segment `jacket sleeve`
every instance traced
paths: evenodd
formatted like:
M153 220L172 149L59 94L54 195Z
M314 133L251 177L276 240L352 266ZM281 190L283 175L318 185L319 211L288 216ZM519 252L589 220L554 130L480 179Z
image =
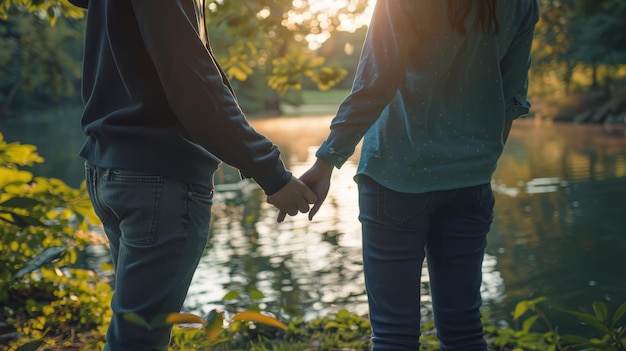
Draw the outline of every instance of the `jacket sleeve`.
M408 55L416 44L418 30L415 25L416 20L413 16L416 12L415 1L378 0L372 18L364 44L351 93L341 104L336 115L331 124L331 132L315 155L340 168L354 152L356 146L366 132L376 121L396 93L399 85L404 81L407 67Z
M528 7L527 15L505 54L500 61L500 69L502 77L502 83L506 109L506 121L512 121L529 112L530 108L530 103L527 99L528 83L528 72L531 62L531 50L535 26L539 18L539 13L537 1L527 1Z
M275 193L287 183L292 175L284 167L278 148L269 140L257 132L249 125L232 92L227 80L207 45L202 39L201 34L204 30L204 20L202 16L198 16L195 2L180 0L154 1L149 0L131 0L140 34L146 49L155 67L171 108L188 135L210 152L225 162L239 169L244 176L253 178L264 190L266 194Z

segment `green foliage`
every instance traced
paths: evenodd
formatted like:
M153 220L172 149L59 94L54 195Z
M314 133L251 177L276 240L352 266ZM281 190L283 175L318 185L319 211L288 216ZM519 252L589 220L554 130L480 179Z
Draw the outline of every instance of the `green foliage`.
M485 328L490 345L490 349L519 351L528 350L554 351L563 350L626 351L626 328L623 323L623 318L626 313L626 301L611 316L605 303L597 301L592 304L593 314L553 307L551 309L569 314L584 324L594 329L600 334L596 337L587 337L579 335L562 334L552 325L547 316L540 307L546 298L541 297L536 299L519 302L513 314L513 319L515 323L515 328L504 328L492 325L485 320ZM537 321L543 321L543 328L535 326Z
M555 92L568 93L574 90L584 90L595 89L601 86L608 92L613 88L615 80L625 80L626 52L626 25L624 19L626 12L626 3L620 0L540 0L541 10L541 18L536 29L533 50L533 81L544 84L531 83L531 91L540 95L549 95Z
M187 340L189 328L183 328L179 333L175 333L174 339L178 348L186 348L191 346L187 344L191 341L195 350L202 346L211 347L225 343L232 339L232 335L224 335L230 331L239 330L242 323L254 323L255 326L264 325L284 330L288 327L275 318L253 311L245 311L235 314L226 322L224 312L217 310L212 310L208 317L204 319L194 314L184 313L173 313L156 316L150 323L137 314L131 313L124 315L125 320L150 330L170 325L185 324L192 324L201 325L201 328L193 328L193 339ZM225 321L228 325L228 329L224 328Z
M319 89L327 90L342 80L346 75L346 69L334 65L324 65L316 53L308 48L307 35L314 33L321 34L333 32L340 24L340 18L355 16L363 12L367 4L367 0L350 0L348 6L331 13L324 9L316 9L313 0L302 0L298 8L292 7L292 0L235 0L219 1L207 1L207 21L214 51L229 78L246 83L242 88L257 92L252 98L262 100L261 107L277 106L278 96L268 93L258 94L259 90L277 91L281 94L290 89L299 89L304 81L313 82ZM76 95L77 78L79 78L84 26L84 11L71 5L67 0L6 0L0 4L0 44L3 48L0 57L0 115L10 113L23 98L28 98L22 104L50 103L55 98ZM262 76L261 83L251 78L255 74ZM303 20L290 20L294 16Z
M317 350L334 350L338 349L355 350L364 350L369 343L370 326L366 319L343 310L326 317L305 322L300 319L291 322L285 326L277 325L275 319L255 312L242 312L234 315L226 328L212 338L207 337L207 326L202 329L174 328L170 350L212 350L216 351L237 350L288 350L292 351Z
M0 45L3 49L0 54L0 115L10 114L15 108L19 108L18 104L41 107L64 97L75 96L81 71L83 28L84 22L65 18L55 18L53 23L50 19L39 15L37 11L30 13L24 7L9 8L7 19L0 20Z
M20 168L44 161L37 155L35 146L5 142L0 133L0 237L0 304L4 321L14 328L20 337L12 345L18 345L47 336L46 342L52 344L66 336L82 330L96 330L95 341L102 338L104 326L110 317L109 304L112 293L110 286L91 271L72 267L76 262L78 251L91 241L88 231L88 223L98 223L83 185L80 189L74 189L57 179L35 177L29 172Z
M367 4L366 0L351 0L349 5L333 13L322 10L315 10L312 0L301 1L299 8L294 8L291 0L273 0L217 1L208 1L207 20L214 50L220 62L231 79L246 80L255 70L265 76L269 87L283 95L288 89L301 89L305 77L315 84L319 89L326 90L335 85L347 75L346 69L331 65L325 65L324 60L308 47L307 35L314 33L330 33L338 27L342 16L355 16L363 12ZM323 22L319 18L328 18ZM300 20L289 20L296 18Z
M485 329L491 346L497 350L510 349L515 351L520 350L543 350L552 351L561 350L560 341L560 337L538 305L546 300L541 297L531 300L522 301L517 304L513 314L514 328L500 328L485 321ZM548 331L542 332L533 331L533 328L538 320L542 320ZM522 320L522 317L529 314L530 311L533 314Z
M272 73L269 77L268 84L272 89L276 90L279 94L283 94L290 88L298 90L302 90L302 77L305 76L310 78L317 86L319 90L326 91L342 80L347 74L347 70L339 67L322 67L325 61L323 57L314 57L298 52L293 52L283 57L274 59Z
M16 8L22 11L26 11L32 13L41 18L46 18L53 26L59 18L63 16L70 18L78 19L84 17L84 11L72 5L66 0L5 0L0 3L0 19L7 20L11 9Z
M592 303L593 314L578 311L563 309L555 307L554 309L568 314L574 317L585 325L594 329L598 333L598 337L592 338L586 338L576 335L564 335L562 340L570 345L564 349L566 350L588 349L595 350L604 350L611 351L615 350L622 351L626 350L626 327L620 323L626 313L626 301L621 305L610 318L606 303L599 301Z

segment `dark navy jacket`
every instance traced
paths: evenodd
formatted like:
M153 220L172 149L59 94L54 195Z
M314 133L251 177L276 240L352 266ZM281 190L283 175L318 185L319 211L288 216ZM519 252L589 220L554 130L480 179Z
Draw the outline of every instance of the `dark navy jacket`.
M79 154L97 166L109 168L122 168L159 174L182 181L211 186L213 173L221 160L239 169L245 177L251 177L270 195L286 184L291 175L284 167L276 146L249 125L237 102L229 83L211 51L204 19L204 0L174 0L162 1L140 0L71 0L76 5L87 8L87 26L83 70L83 98L85 106L82 118L82 127L87 139Z

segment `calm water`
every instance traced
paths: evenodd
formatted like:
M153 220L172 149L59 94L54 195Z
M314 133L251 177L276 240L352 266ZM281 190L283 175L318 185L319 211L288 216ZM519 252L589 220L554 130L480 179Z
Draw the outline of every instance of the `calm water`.
M539 296L547 296L550 304L589 311L592 300L603 300L613 309L626 299L626 138L622 129L564 124L537 125L532 121L521 121L515 125L493 181L496 197L496 214L485 259L483 292L485 303L495 318L509 319L516 302ZM259 189L251 183L221 186L217 193L210 238L206 251L194 278L185 308L205 313L216 307L227 309L257 304L262 308L282 315L299 313L309 317L343 308L362 314L367 312L363 285L356 187L352 179L358 161L355 156L340 170L335 172L330 194L315 220L311 223L303 216L292 218L281 224L275 224L276 210L266 203ZM82 179L82 162L74 155L83 140L74 122L60 116L51 123L40 123L26 128L10 124L0 125L6 139L36 144L48 162L35 170L42 175L59 177L76 186ZM326 135L330 117L253 120L253 126L279 144L289 168L297 175L303 173L313 161L316 148ZM424 271L422 299L425 315L429 305L428 278ZM225 302L221 299L232 290L241 293L235 299ZM547 311L557 323L569 323L555 312ZM222 179L233 174L226 168L216 179Z

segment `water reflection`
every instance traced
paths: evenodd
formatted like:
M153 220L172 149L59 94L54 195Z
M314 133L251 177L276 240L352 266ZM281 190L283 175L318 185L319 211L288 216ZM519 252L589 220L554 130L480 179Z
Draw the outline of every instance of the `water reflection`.
M530 297L545 296L554 304L568 308L589 308L592 300L604 300L613 309L626 298L626 218L623 205L626 192L626 141L623 128L607 129L602 127L565 124L537 125L530 121L521 121L515 125L493 181L496 198L496 214L483 267L485 303L497 318L509 318L516 302ZM339 171L334 171L331 193L313 223L302 216L291 218L281 225L275 223L276 211L266 203L262 192L252 183L222 186L216 197L209 244L195 276L186 305L187 309L206 312L215 307L230 308L259 304L261 308L285 315L301 313L309 316L343 307L360 314L367 313L363 284L356 186L352 179L357 161L355 156ZM60 177L76 187L82 178L82 161L75 155L83 139L75 121L60 118L63 113L32 125L4 123L0 128L8 141L18 140L38 145L47 162L35 170L38 175ZM252 121L253 126L279 144L289 168L297 175L303 173L313 161L316 148L327 134L330 117L297 117ZM424 311L429 306L428 277L424 271L422 282ZM215 179L226 181L237 178L226 167ZM231 291L238 291L240 296L225 302L221 298Z
M289 218L282 224L276 224L277 211L271 206L258 200L264 197L258 189L240 195L248 198L243 208L253 208L250 213L234 221L230 218L215 218L210 243L194 278L187 303L190 308L205 312L215 307L222 307L221 298L229 291L241 292L240 298L230 302L239 306L254 304L250 291L258 290L265 296L261 300L263 309L283 314L316 314L320 312L345 308L361 313L366 313L364 292L361 271L359 224L356 220L356 188L349 175L354 173L355 165L351 162L345 166L345 174L336 174L333 186L337 191L332 192L313 223L304 216ZM300 175L312 161L310 157L294 163L295 153L290 156L290 169Z
M626 193L625 163L626 141L621 130L617 133L595 126L563 125L546 126L522 123L512 131L511 140L494 177L494 187L498 193L496 217L487 250L498 258L497 269L503 277L504 293L500 306L500 315L512 310L515 303L530 296L548 296L552 304L575 309L585 307L588 311L593 300L603 300L614 309L626 298L626 258L624 254L626 219L623 214L623 204ZM561 320L561 324L568 324L568 320Z
M613 308L625 298L624 270L626 259L624 255L626 218L622 214L622 197L626 188L626 141L621 130L616 134L598 127L569 125L536 125L532 122L523 121L515 126L493 182L497 198L497 210L483 269L484 275L483 293L486 306L490 307L496 317L507 318L518 301L540 295L548 297L552 303L565 307L576 308L588 306L593 300L603 299ZM212 242L196 275L187 307L206 310L222 305L221 297L230 290L258 289L263 293L262 306L277 313L282 308L293 311L294 306L308 315L344 307L361 314L367 312L361 273L360 240L356 186L352 179L358 159L354 157L339 171L334 172L331 193L315 221L309 223L304 216L292 218L279 226L275 222L276 210L260 201L257 221L246 226L224 219L216 219L212 234ZM329 118L280 118L253 122L255 128L267 135L280 146L289 167L296 174L302 174L313 161L315 149L326 135ZM428 277L424 270L422 302L425 308L429 306ZM243 297L232 302L244 304L254 302Z

